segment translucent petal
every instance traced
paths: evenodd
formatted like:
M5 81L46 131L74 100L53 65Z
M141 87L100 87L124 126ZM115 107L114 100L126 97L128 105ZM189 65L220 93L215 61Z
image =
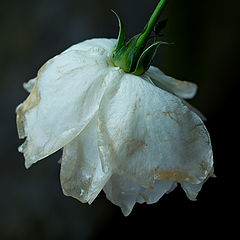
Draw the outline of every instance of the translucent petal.
M75 51L66 52L51 59L39 70L37 79L31 93L24 103L17 108L17 125L20 138L28 137L25 142L19 149L24 153L26 167L30 167L34 163L56 151L65 145L80 133L89 122L98 109L98 106L104 91L106 85L108 69L107 56L99 51Z
M61 165L61 171L60 176L62 188L65 195L74 197L82 202L92 203L99 193L103 187L110 176L110 173L107 174L103 172L97 146L97 142L96 127L97 122L95 117L80 134L73 140L64 147Z
M114 174L107 183L103 189L106 194L107 198L113 203L121 208L124 215L127 216L130 214L136 202L142 203L146 202L148 204L156 203L165 193L169 192L173 185L175 186L174 182L166 180L156 181L153 189L147 189L141 186L137 183L130 179L120 175Z
M144 74L148 75L156 85L156 86L177 96L184 99L190 99L194 97L196 93L197 89L197 85L193 83L190 82L177 80L171 77L164 74L161 70L156 67L150 66L149 70Z
M105 152L109 152L108 156L108 160L113 167L113 172L132 179L144 187L149 188L153 186L155 180L169 180L181 182L183 181L197 184L202 182L207 176L213 166L212 151L209 135L201 119L184 104L181 99L161 89L156 87L139 77L129 74L125 74L120 81L116 81L115 86L107 89L102 99L99 111L99 124L100 128L99 135L104 135L106 143L102 143L101 147Z

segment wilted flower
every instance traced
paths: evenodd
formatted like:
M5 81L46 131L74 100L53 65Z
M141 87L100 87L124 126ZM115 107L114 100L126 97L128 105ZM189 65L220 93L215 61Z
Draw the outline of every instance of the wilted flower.
M108 199L120 207L125 215L129 214L136 202L156 203L164 194L173 190L179 182L191 201L195 199L204 182L213 173L213 165L212 150L209 136L198 111L182 100L191 98L195 95L197 86L192 83L177 80L166 75L157 68L152 66L140 76L125 72L112 61L112 54L118 43L115 39L91 39L73 46L51 59L41 67L36 78L23 85L31 93L25 101L17 109L17 125L20 138L26 138L25 143L18 149L24 154L26 168L62 148L63 150L60 178L63 191L65 195L71 196L83 202L92 203L99 193L103 189Z

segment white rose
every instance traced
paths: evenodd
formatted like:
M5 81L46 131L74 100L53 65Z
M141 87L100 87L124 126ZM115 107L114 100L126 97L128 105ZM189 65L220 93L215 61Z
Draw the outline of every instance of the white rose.
M26 168L62 148L63 152L60 177L63 191L65 195L71 196L83 202L92 203L99 193L103 189L108 199L121 208L124 215L129 215L136 202L156 203L164 194L173 190L178 182L191 200L195 199L204 182L213 172L213 159L210 138L198 111L185 102L183 98L192 98L196 92L196 84L177 80L167 76L157 68L151 66L148 71L141 76L130 74L113 65L110 59L111 52L116 44L116 40L110 39L91 39L73 46L51 59L41 67L36 78L25 84L25 88L32 94L17 108L17 125L20 138L26 138L25 142L19 149L24 155Z

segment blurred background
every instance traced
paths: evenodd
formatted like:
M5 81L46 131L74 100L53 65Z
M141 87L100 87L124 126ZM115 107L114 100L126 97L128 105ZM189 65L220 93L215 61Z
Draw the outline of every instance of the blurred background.
M161 46L153 63L166 73L179 79L191 81L198 84L199 90L196 99L189 101L207 117L206 125L211 135L215 160L215 173L218 177L207 180L196 202L190 202L180 188L162 198L158 203L153 205L137 204L129 217L125 218L118 207L109 202L102 192L91 206L84 204L63 195L59 181L60 166L57 162L62 152L56 153L26 170L23 157L16 149L23 142L18 139L15 122L15 107L26 98L27 94L22 87L23 83L35 76L39 68L50 58L74 44L87 39L99 37L113 38L118 36L118 23L110 9L114 9L121 17L125 24L128 37L140 32L159 1L153 0L50 0L0 0L0 11L0 147L1 153L0 176L0 239L75 239L83 240L109 238L131 239L140 237L159 239L167 234L170 239L176 232L179 237L197 237L215 236L219 233L233 233L234 227L226 227L234 215L231 191L233 176L232 171L239 157L235 154L239 144L238 131L238 120L239 102L238 98L239 64L239 11L240 5L239 1L212 0L208 1L194 1L190 0L170 1L162 17L169 20L162 39L175 45Z

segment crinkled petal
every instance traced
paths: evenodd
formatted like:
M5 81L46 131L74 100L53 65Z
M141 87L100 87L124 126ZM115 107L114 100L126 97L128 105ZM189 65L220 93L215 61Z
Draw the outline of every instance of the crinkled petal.
M80 134L63 148L63 154L61 164L61 171L60 176L62 188L65 195L74 197L82 202L92 203L99 193L103 187L110 176L110 173L103 173L97 146L97 137L96 130L97 118L95 117Z
M152 80L156 86L177 96L184 99L190 99L194 97L196 93L197 89L197 85L193 83L190 82L177 80L171 77L164 74L161 70L156 67L150 66L149 70L146 73Z
M105 152L109 152L108 159L112 166L114 172L120 175L124 175L141 185L147 188L153 187L155 180L169 180L181 182L183 181L197 184L203 181L211 170L213 165L212 150L209 135L201 119L184 104L181 99L161 89L156 87L139 77L126 73L122 79L107 89L101 102L99 112L99 135L105 135L105 143L101 147Z
M166 180L156 181L153 189L147 189L141 186L137 183L132 180L120 175L114 174L107 183L103 189L106 194L107 198L113 203L121 208L124 215L127 216L130 214L136 202L141 203L147 202L145 203L149 204L156 203L164 194L169 192L175 184L175 182Z
M27 168L32 164L56 151L68 143L82 131L92 118L98 109L98 106L106 86L106 76L108 72L107 54L103 51L80 51L74 50L57 56L50 60L39 70L37 79L31 93L24 103L17 108L17 125L20 138L28 137L19 150L23 152L25 157L25 164Z

